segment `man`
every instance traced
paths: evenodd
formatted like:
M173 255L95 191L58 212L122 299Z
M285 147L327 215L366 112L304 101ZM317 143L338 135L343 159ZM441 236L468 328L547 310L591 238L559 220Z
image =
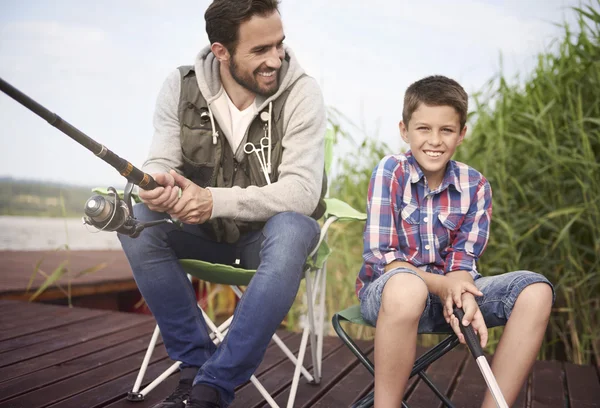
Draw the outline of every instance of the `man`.
M182 362L179 385L173 394L156 407L191 408L226 407L233 400L235 387L247 381L261 362L270 339L292 304L301 280L304 261L318 241L319 227L315 220L322 215L325 115L321 93L316 82L305 74L290 49L283 45L284 34L277 0L215 0L205 12L206 28L211 45L200 52L193 67L180 67L167 78L158 97L154 120L155 131L148 159L142 167L162 186L139 194L144 203L136 205L134 212L138 219L148 221L171 216L185 223L182 229L166 224L145 230L137 239L119 236L140 290L157 321L170 357ZM217 348L210 340L205 322L197 307L194 291L178 261L182 258L193 258L212 262L236 265L257 271L236 309L228 334Z

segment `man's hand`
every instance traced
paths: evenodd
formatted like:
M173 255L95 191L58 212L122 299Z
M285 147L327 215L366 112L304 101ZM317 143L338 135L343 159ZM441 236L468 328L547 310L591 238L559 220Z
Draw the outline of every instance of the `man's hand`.
M181 197L176 202L168 212L173 217L187 224L200 224L205 222L211 217L213 205L212 196L209 190L200 187L192 182L188 179L171 169L170 175L173 177L175 185L181 189L182 193Z
M488 331L483 316L474 297L471 293L464 293L462 296L462 308L464 312L462 323L465 327L471 324L476 334L479 335L480 342L482 349L487 344L488 336ZM461 343L465 344L465 340L460 328L458 319L453 313L450 318L450 324L452 328L457 335Z
M170 173L155 173L151 175L160 186L149 191L140 189L139 194L140 198L148 207L151 210L159 212L168 212L177 201L179 192L179 187L175 185L175 181L173 177Z
M476 296L483 296L483 294L473 283L457 278L446 275L437 280L435 287L429 290L439 297L443 305L443 311L444 317L447 323L451 323L450 319L453 314L453 308L455 304L459 309L463 307L462 302L463 294L469 293Z

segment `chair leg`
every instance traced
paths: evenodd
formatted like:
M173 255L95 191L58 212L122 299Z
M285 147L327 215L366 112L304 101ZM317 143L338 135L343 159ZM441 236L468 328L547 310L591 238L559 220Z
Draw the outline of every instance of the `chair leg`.
M325 315L326 311L325 307L326 297L326 272L327 272L325 263L321 270L321 290L320 295L318 320L317 345L317 360L319 367L319 373L322 373L323 345L325 324Z
M372 362L364 355L360 349L356 344L347 334L343 329L340 323L340 316L337 314L335 314L332 319L332 324L336 333L340 338L371 374L374 375L374 366Z
M280 408L279 406L264 387L258 380L255 375L252 375L250 380L254 385L269 405L273 408ZM207 324L215 335L216 337L215 344L222 342L228 328L223 333L219 329L206 314L203 309L200 309Z
M446 407L450 408L454 408L454 405L452 403L445 394L441 392L423 371L420 371L418 374L420 378L424 381L426 385L428 385L431 390L442 400Z
M139 390L148 366L151 357L155 348L158 337L160 331L158 325L156 325L141 366L132 389L128 394L126 398L130 401L143 401L146 394L147 394L147 390L145 388L141 393Z
M306 269L305 273L306 289L307 315L311 349L311 355L313 366L313 373L314 377L313 382L316 384L320 383L320 376L319 365L317 359L317 351L315 315L315 303L318 293L319 276L315 276L314 285L310 269Z
M279 337L276 333L272 337L273 340L278 346L290 360L295 366L298 360L287 346ZM303 365L301 371L302 375L310 382L314 381L313 377ZM241 299L242 293L240 289L236 286L230 286L236 295Z
M295 366L295 370L293 375L291 387L287 405L287 408L292 408L294 404L295 399L299 382L300 374L302 368L304 368L302 364L304 360L309 334L309 328L305 327L303 331L299 352L298 358Z

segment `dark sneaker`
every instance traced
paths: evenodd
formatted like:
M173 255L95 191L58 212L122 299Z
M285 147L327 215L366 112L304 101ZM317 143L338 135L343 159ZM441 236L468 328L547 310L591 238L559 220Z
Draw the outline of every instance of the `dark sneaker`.
M214 388L204 384L196 384L190 393L190 397L186 403L185 408L221 408L220 401L219 392Z
M181 379L176 388L172 394L168 396L165 400L153 406L152 408L184 408L186 407L185 403L189 398L192 387L192 379Z

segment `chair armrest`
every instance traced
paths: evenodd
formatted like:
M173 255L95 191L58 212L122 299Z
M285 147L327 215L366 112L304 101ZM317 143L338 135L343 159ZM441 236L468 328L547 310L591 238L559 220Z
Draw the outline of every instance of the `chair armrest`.
M365 221L367 218L367 214L359 211L355 209L345 202L335 198L325 198L326 206L325 218L336 217L340 220L359 221Z
M92 192L103 195L109 195L110 193L107 188L103 188L97 187L92 189ZM139 203L142 201L141 200L137 194L133 193L132 192L131 196L135 203ZM117 192L120 198L123 199L124 191L125 190L117 190Z

